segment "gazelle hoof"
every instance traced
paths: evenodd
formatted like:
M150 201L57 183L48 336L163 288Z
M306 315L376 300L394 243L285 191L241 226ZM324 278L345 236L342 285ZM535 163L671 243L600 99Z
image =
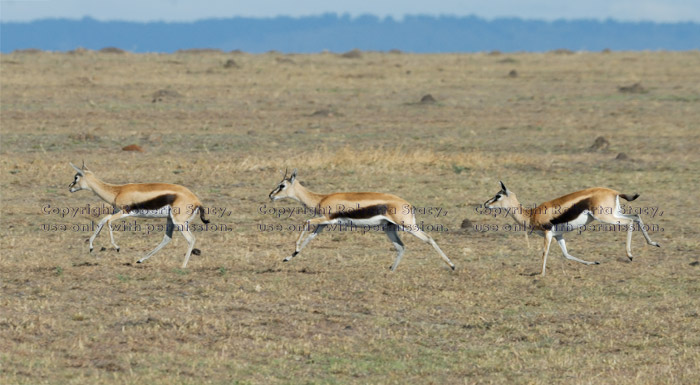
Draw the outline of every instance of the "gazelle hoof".
M144 262L141 260L137 260L137 262L135 263L140 264Z
M116 251L119 252L120 250L120 248L116 248Z
M452 265L451 268L453 271L457 268L456 267L455 265Z
M101 247L100 251L104 251L107 249L105 247Z
M659 247L661 247L659 243L654 242L654 246L661 248Z
M597 265L601 264L599 263L601 262L596 261L592 264Z
M89 249L89 253L92 253L93 252L93 248L91 246Z

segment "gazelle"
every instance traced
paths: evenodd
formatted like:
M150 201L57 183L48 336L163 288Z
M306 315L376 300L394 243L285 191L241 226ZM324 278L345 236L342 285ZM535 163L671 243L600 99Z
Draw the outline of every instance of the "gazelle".
M296 200L323 217L314 218L307 220L296 243L295 251L282 261L287 262L300 253L302 249L328 225L355 226L380 226L394 245L397 255L390 269L394 271L397 267L403 255L405 248L397 233L400 229L431 245L438 253L447 265L454 271L455 266L443 252L432 238L417 226L412 206L406 201L394 195L374 192L337 193L327 194L319 194L309 191L297 181L297 170L295 169L288 179L286 171L282 180L268 196L272 201L287 198ZM316 226L314 231L304 239L304 233L312 227Z
M528 231L530 230L544 236L544 243L542 276L545 275L547 258L552 238L556 239L562 251L565 258L588 265L600 263L586 261L572 256L568 253L564 239L563 234L583 227L595 220L610 224L627 225L627 234L626 251L628 258L632 261L631 245L632 231L636 222L639 226L648 244L659 247L658 243L652 241L644 227L642 220L638 214L625 214L620 205L620 198L633 202L639 195L621 194L614 190L601 187L590 188L572 193L544 203L532 209L523 208L514 193L508 190L504 184L500 182L501 189L495 196L484 203L485 208L505 208L507 213L520 225Z
M118 253L120 249L115 242L112 230L112 222L129 217L152 218L167 218L165 236L159 245L145 256L136 262L141 263L152 256L170 242L175 227L180 230L188 243L188 249L182 267L185 268L192 253L199 256L200 250L194 249L195 239L189 228L189 224L195 217L198 212L203 223L209 223L205 216L202 204L196 196L188 189L180 185L159 183L129 184L119 185L106 183L97 178L93 173L86 168L84 162L81 169L70 163L77 173L69 187L71 193L83 190L93 191L96 195L114 207L114 212L110 215L105 216L99 223L89 241L90 253L93 249L93 242L103 227L107 223L112 244Z

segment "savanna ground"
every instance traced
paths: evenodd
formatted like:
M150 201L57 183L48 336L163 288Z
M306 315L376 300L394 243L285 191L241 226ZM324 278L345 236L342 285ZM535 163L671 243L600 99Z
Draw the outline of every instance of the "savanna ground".
M1 55L2 104L0 279L0 384L358 383L689 384L700 382L700 294L698 182L700 132L700 52L651 52L425 55L364 52L352 59L333 54L300 55L224 53L128 54L75 51L70 53L17 53ZM280 169L297 167L300 180L314 191L377 191L397 193L418 207L440 207L442 216L418 214L418 220L448 230L430 232L458 269L451 272L430 246L403 234L408 249L396 273L387 271L396 253L384 234L324 232L290 263L280 261L292 252L297 233L285 229L306 219L305 215L278 218L267 209L300 207L294 201L269 202L267 195L281 179ZM158 181L182 184L192 189L209 208L225 209L224 215L208 214L213 223L228 230L195 232L201 253L180 269L187 243L181 235L143 265L133 263L162 240L161 232L148 234L148 227L165 221L136 219L141 231L114 231L122 252L112 250L106 230L97 238L95 253L88 254L88 232L73 229L99 220L88 213L63 216L45 210L102 205L91 192L68 193L74 172L67 163L84 161L103 180L115 183ZM634 262L624 256L625 233L607 230L567 236L572 255L602 262L596 267L565 261L557 245L552 246L547 277L541 278L541 240L503 229L510 219L477 214L476 208L497 192L500 179L528 206L589 186L605 186L642 196L631 206L650 209L642 215L660 249L647 246L640 233L633 236ZM609 140L608 148L589 150L598 135ZM282 225L284 230L261 232L258 225ZM617 88L640 82L642 88L623 93ZM139 144L146 152L121 151L128 144ZM436 103L418 103L428 93Z

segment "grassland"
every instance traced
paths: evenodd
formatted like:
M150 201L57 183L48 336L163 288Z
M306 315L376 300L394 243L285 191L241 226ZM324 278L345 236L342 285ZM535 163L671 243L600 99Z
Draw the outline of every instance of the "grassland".
M14 53L1 56L0 249L0 384L284 384L288 383L467 384L700 384L700 212L698 204L700 157L700 51L680 53L662 52L424 55L364 52L356 59L337 55L223 54ZM277 170L296 167L305 186L320 192L365 190L396 193L419 207L442 207L444 216L417 215L426 224L443 225L447 231L431 233L458 268L450 272L430 246L403 236L408 249L396 273L387 271L395 252L383 234L323 233L289 264L280 261L292 251L297 233L285 229L306 219L302 214L276 218L268 209L297 207L294 202L268 202L267 195L281 178ZM147 229L162 222L140 219L141 231L116 231L121 252L112 251L106 232L96 239L96 254L88 255L88 231L72 228L98 220L88 213L63 216L45 211L101 204L91 192L68 193L74 172L67 164L85 162L100 178L113 183L160 181L187 185L208 207L224 209L224 215L209 214L214 224L227 226L225 231L195 232L202 256L193 256L186 270L179 269L186 245L181 235L142 266L133 263L163 238ZM506 218L480 215L475 208L498 191L498 180L503 180L527 206L590 186L605 186L641 195L633 207L659 209L643 215L661 249L647 247L639 233L633 237L634 262L628 262L624 252L625 235L614 230L568 236L569 251L575 256L602 262L600 266L585 266L564 260L553 246L547 277L539 278L541 239L509 231L475 231L475 227L510 224ZM589 151L598 135L609 140L609 148ZM623 93L617 88L640 82L644 92ZM285 226L283 231L260 232L260 224ZM121 151L129 143L144 147L144 153ZM437 102L418 103L429 92Z

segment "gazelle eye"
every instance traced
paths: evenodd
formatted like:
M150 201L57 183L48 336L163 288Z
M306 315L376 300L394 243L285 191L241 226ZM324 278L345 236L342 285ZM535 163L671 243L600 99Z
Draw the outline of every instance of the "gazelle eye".
M279 189L283 189L285 186L286 185L282 184L279 186Z

